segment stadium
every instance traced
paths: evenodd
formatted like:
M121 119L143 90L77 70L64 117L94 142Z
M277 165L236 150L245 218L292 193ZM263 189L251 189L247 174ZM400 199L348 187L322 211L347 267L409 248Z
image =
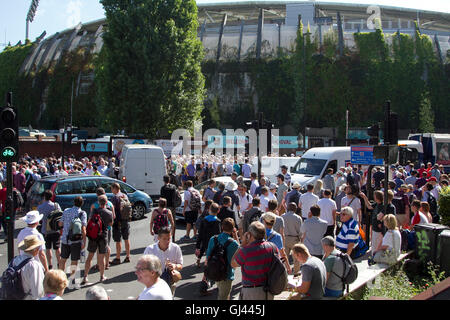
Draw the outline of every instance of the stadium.
M198 4L198 15L199 25L198 36L205 48L205 60L211 60L244 59L252 55L264 57L275 55L278 48L292 51L296 37L299 15L306 30L307 25L313 36L322 39L324 34L332 30L342 30L344 46L354 48L353 33L374 31L378 17L385 35L393 34L397 32L411 34L415 33L415 22L417 22L420 32L430 36L433 40L436 52L444 60L450 47L450 13L445 13L385 6L375 6L360 4L350 4L331 2L297 1L244 1L237 3ZM75 50L81 46L93 53L99 53L103 45L102 36L105 27L106 19L85 23L80 23L76 27L59 32L44 39L38 39L35 47L25 61L20 71L26 74L33 70L38 70L61 58L63 52Z

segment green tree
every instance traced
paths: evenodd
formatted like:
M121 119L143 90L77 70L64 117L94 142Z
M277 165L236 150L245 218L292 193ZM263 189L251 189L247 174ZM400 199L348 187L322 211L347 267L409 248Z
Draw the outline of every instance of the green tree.
M419 111L419 132L434 132L435 128L434 127L434 114L431 105L430 99L428 94L424 94L422 98L422 100Z
M102 64L97 68L99 100L102 107L106 127L114 131L123 130L128 134L141 133L154 138L159 130L164 129L170 131L179 127L192 129L195 120L200 119L204 96L204 77L201 72L201 62L203 58L202 44L197 38L197 8L194 0L101 0L107 19L107 28L103 36L104 42Z

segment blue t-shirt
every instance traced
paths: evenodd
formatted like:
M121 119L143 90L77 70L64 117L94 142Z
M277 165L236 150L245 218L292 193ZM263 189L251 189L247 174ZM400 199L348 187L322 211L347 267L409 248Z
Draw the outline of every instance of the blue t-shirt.
M188 176L192 177L195 176L195 166L191 164L189 164L186 168L187 173L188 171Z
M231 263L232 258L239 247L239 245L237 241L233 239L232 243L229 244L226 250L228 267L227 278L229 280L234 280L234 268L232 268L230 263ZM222 245L224 245L227 240L232 237L228 234L226 233L220 233L218 236L218 242ZM210 241L209 239L208 247L206 252L206 256L209 257L211 253L214 246L214 237L211 237ZM205 218L205 219L209 217L209 216Z
M279 250L283 249L283 241L281 235L272 229L267 229L266 227L266 231L267 239L269 239L272 234L274 234L270 240L267 241L274 243L277 247Z

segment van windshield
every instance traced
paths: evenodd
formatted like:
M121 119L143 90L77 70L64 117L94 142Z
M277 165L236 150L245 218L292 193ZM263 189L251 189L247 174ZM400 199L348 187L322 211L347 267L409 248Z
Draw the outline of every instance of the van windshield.
M293 168L292 172L290 173L301 174L310 175L315 176L320 175L327 161L328 160L319 159L301 158Z

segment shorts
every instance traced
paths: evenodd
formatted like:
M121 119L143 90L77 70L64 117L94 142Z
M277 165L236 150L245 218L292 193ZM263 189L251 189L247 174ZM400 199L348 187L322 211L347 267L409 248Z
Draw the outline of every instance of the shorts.
M59 249L61 245L60 240L60 234L58 233L52 233L44 235L44 237L46 249L52 249L57 250Z
M189 224L194 224L197 220L198 216L198 212L194 211L186 211L185 214L185 222Z
M120 239L127 240L129 239L130 225L128 221L122 221L124 222L120 222L120 226L117 224L113 226L112 235L114 242L119 242L122 240Z
M61 258L64 259L68 259L70 255L72 261L76 261L80 260L81 248L82 242L77 242L79 243L74 243L70 245L62 243L61 248Z
M89 239L88 243L87 250L89 253L95 253L97 250L98 248L99 254L106 254L107 250L107 242L105 238L101 238L99 239L93 240Z

